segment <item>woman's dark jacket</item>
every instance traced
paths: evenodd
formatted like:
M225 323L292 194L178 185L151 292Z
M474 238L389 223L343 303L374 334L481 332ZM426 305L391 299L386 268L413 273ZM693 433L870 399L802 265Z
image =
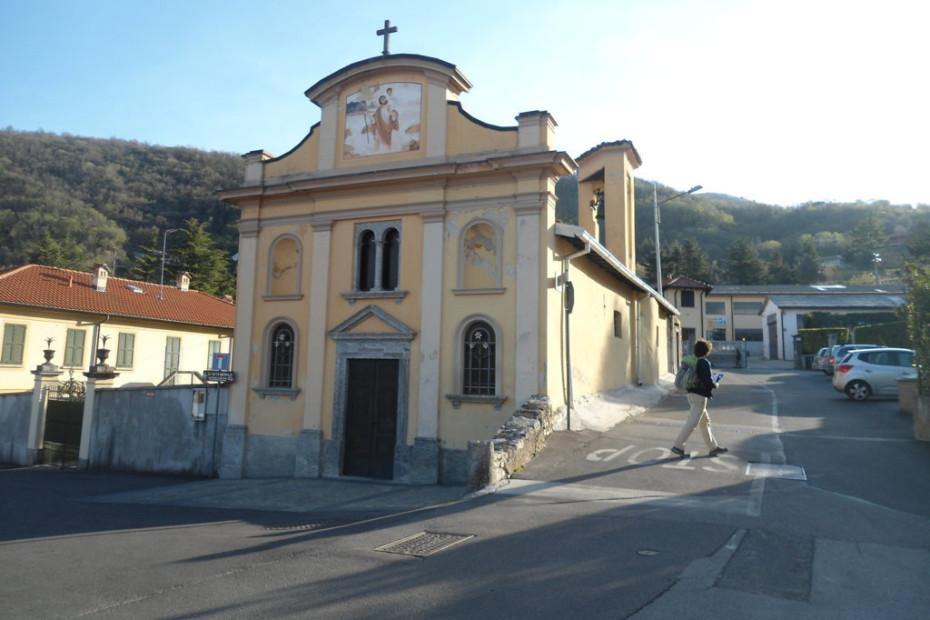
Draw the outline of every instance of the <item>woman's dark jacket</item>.
M702 387L689 389L686 391L700 395L709 399L713 397L712 390L716 387L711 372L711 365L708 359L700 357L696 363L696 376Z

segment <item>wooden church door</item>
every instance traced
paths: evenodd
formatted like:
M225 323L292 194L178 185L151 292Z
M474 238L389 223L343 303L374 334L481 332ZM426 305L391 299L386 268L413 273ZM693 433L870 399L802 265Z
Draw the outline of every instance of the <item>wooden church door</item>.
M343 475L388 479L393 479L394 449L396 443L399 364L398 359L349 359L347 369L346 420Z

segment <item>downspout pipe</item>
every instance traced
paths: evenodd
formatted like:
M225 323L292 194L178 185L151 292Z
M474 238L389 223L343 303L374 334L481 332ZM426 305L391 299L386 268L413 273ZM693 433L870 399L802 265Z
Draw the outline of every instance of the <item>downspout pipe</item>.
M642 307L641 302L647 296L643 295L635 300L634 306L635 310L634 316L635 322L634 343L636 348L635 383L637 387L642 387L642 328L641 324L642 320Z
M563 309L565 317L565 354L566 376L566 395L567 429L571 431L571 426L573 403L573 390L571 344L570 316L574 300L570 274L570 261L591 252L591 243L586 241L584 249L562 258L563 270L561 277L563 285L562 289Z

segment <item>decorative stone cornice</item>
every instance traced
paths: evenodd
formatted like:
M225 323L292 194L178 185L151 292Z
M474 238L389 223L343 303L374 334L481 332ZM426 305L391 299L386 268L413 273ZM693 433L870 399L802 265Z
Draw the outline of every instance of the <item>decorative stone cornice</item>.
M436 158L411 165L407 162L393 167L379 166L364 170L354 169L329 170L283 179L266 179L264 184L221 192L217 194L221 199L234 204L243 205L259 200L263 202L273 198L282 198L298 194L310 194L351 190L360 193L377 190L382 185L395 184L410 188L422 187L430 189L447 180L510 173L516 178L542 178L547 176L560 177L573 172L577 168L574 162L566 153L555 151L540 151L525 153L514 152L504 155L489 153L487 157L477 158L473 155L467 160Z
M257 237L261 227L259 221L256 219L242 219L239 224L240 237Z

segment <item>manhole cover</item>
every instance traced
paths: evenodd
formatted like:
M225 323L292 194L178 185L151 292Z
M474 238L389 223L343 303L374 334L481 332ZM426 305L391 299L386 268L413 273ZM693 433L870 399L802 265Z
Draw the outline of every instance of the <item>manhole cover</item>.
M472 535L465 535L448 533L428 532L422 532L383 546L376 549L378 551L422 557L426 557L475 537Z
M755 463L748 463L746 472L746 476L760 478L776 478L806 481L807 479L805 470L800 466L777 464Z

